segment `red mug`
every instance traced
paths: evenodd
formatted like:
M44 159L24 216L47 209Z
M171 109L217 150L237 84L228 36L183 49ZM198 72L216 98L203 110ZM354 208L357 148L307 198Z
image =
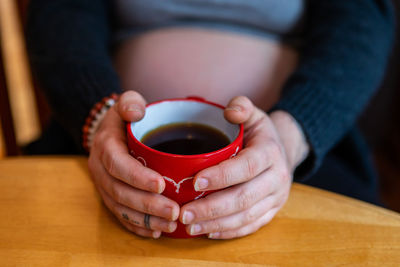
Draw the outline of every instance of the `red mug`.
M128 145L131 155L143 164L143 165L156 171L164 177L166 185L165 189L162 194L175 201L181 206L191 201L201 198L214 191L199 192L195 191L193 184L193 179L195 174L204 169L217 164L224 160L234 157L241 150L243 142L243 125L232 124L225 120L223 115L224 107L218 104L210 102L198 97L189 97L187 98L169 99L156 102L147 105L144 118L140 121L127 124L128 140ZM145 145L140 141L147 132L172 123L181 123L186 122L197 123L214 127L224 133L230 140L230 144L216 151L203 154L189 155L181 155L162 152L151 148ZM191 238L192 236L186 233L184 225L178 221L177 229L172 233L163 233L164 236L176 238Z

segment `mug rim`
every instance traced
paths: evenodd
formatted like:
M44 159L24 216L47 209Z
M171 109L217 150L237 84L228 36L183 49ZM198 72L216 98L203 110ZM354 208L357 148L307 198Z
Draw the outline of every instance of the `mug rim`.
M134 122L128 122L126 125L128 134L130 139L138 145L145 149L164 157L182 158L187 159L204 158L212 156L216 154L222 153L234 146L243 138L243 124L236 124L239 128L239 132L235 139L226 146L220 149L206 153L189 155L185 155L169 153L156 150L144 144L135 137L131 127ZM206 100L203 98L195 96L190 96L185 98L175 98L159 100L146 105L146 108L153 105L159 104L164 102L183 101L188 101L204 103L210 105L217 107L221 109L226 109L223 105Z

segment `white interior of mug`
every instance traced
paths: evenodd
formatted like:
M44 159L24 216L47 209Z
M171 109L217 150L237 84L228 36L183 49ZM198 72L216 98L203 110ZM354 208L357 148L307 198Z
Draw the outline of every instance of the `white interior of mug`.
M236 139L239 134L240 130L239 126L228 122L223 115L223 109L214 105L202 102L189 100L168 100L153 104L147 107L144 118L140 121L131 124L131 130L136 139L140 141L145 134L154 129L168 124L185 122L198 123L214 127L224 133L230 140L232 142Z

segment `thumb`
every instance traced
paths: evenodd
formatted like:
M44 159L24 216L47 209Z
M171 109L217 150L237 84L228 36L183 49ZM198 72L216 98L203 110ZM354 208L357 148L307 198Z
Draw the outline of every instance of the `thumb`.
M224 115L225 119L232 123L237 124L246 123L244 122L248 121L254 111L255 108L252 102L247 97L243 96L237 96L230 100L229 104L227 106L224 111Z
M126 92L125 92L120 96L119 100L116 104L116 110L121 118L125 121L129 122L133 122L141 120L144 117L145 111L146 102L142 96L138 93L134 91L128 91Z
M254 105L250 99L244 96L237 96L232 99L227 106L224 111L224 117L230 122L235 124L239 124L243 123L245 130L250 128L261 119L267 115L262 111L256 107Z

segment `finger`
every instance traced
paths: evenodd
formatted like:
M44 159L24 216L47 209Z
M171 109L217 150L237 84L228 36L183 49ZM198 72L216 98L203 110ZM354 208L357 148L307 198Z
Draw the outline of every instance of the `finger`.
M231 99L224 111L224 117L230 122L235 124L239 124L243 123L249 119L255 108L251 101L246 97L244 96L238 96Z
M195 235L228 231L233 229L237 229L252 223L257 220L265 214L276 205L280 202L279 201L276 196L272 195L260 201L250 208L244 211L224 217L213 220L208 221L200 222L196 224L189 225L185 228L190 235Z
M277 208L272 209L265 214L265 215L261 217L256 221L243 227L236 229L221 232L217 232L211 233L208 236L209 238L214 239L229 239L242 237L253 233L257 231L263 226L269 223L275 215L279 210L278 206Z
M99 187L98 189L106 205L115 216L121 220L138 227L146 228L144 221L145 214L141 213L119 204L112 199L103 189ZM150 216L149 224L150 226L150 230L154 230L168 232L172 232L176 230L177 224L176 222L172 222L156 216Z
M138 120L142 119L145 113L145 110L146 102L142 96L138 93L134 91L127 91L121 95L116 105L116 109L123 120L130 122L138 121Z
M138 235L145 237L160 238L158 237L162 234L161 233L160 231L154 231L137 226L133 225L132 224L125 221L118 216L116 216L117 218L124 227L130 231ZM111 198L105 196L106 194L97 184L96 186L102 198L105 205L109 210L115 214L113 211L114 207L114 203Z
M145 181L144 179L136 179L135 174L142 171L144 167L142 165L129 155L126 143L126 137L124 125L121 119L115 110L112 107L107 113L100 128L95 137L93 145L90 153L89 162L90 164L92 158L97 164L92 164L95 170L96 166L105 165L111 175L124 182L141 189L153 192L162 192L165 186L165 183L161 175L149 169L145 171L149 178ZM97 162L97 158L101 158L101 162Z
M156 239L158 239L161 235L161 231L155 230L157 231L154 231L150 230L135 226L126 222L123 220L118 218L118 219L125 228L134 233L140 236L145 237L150 237Z
M247 97L243 96L237 96L232 99L228 104L224 111L224 115L227 120L232 123L237 124L243 123L245 131L255 124L255 123L267 115L262 111L254 106L254 104Z
M165 188L165 181L161 175L153 170L144 166L138 161L128 154L128 149L123 140L112 138L103 138L103 144L104 150L101 156L101 160L104 167L110 175L136 188L152 192L159 193L163 192Z
M196 191L201 191L221 189L248 181L252 179L264 171L271 167L272 163L276 158L274 149L265 142L260 145L250 145L241 151L237 156L222 162L216 165L201 171L195 175L194 182L194 187Z
M115 110L112 107L107 114L95 137L91 152L91 157L100 157L102 162L100 164L104 165L108 172L114 177L137 188L152 192L161 193L165 187L165 182L161 175L150 169L145 167L139 162L131 156L129 154L127 144L124 124Z
M103 172L99 173L98 182L102 189L116 202L122 205L137 211L164 218L170 221L176 221L179 215L179 205L174 201L162 195L148 192L137 189L119 181L120 180L115 179L108 175L105 169Z
M245 183L234 186L211 194L204 198L188 203L181 208L181 214L180 219L183 224L193 224L202 221L206 221L230 215L247 209L262 199L274 193L279 187L278 183L272 180L277 176L271 171L266 171L255 178Z
M283 147L276 138L275 133L270 127L267 116L263 116L258 122L253 125L253 128L246 133L247 139L246 148L241 151L236 157L223 161L216 165L201 171L195 175L194 182L194 186L195 190L200 191L212 190L225 188L230 186L248 181L274 165L282 159L286 157Z

